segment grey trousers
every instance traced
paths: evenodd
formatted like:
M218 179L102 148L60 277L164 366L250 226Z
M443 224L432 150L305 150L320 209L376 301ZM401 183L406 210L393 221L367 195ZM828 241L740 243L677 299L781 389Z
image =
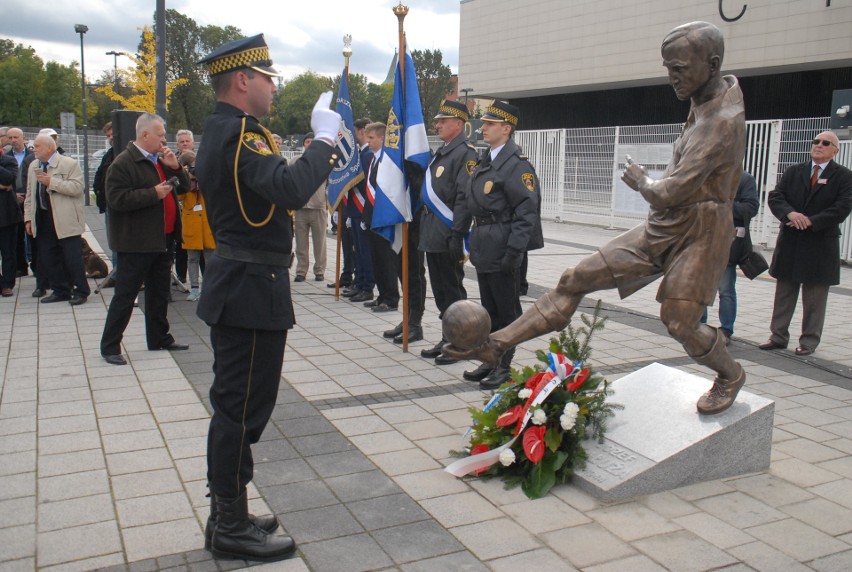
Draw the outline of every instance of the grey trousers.
M806 284L777 280L773 310L770 327L771 333L770 340L786 347L790 339L789 326L797 304L800 288L802 292L803 315L802 320L802 331L799 340L800 346L814 351L819 344L824 324L829 289L829 285Z

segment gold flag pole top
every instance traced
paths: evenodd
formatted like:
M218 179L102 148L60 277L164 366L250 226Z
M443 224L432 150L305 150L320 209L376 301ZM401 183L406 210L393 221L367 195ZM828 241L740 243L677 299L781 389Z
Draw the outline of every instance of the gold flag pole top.
M408 239L408 223L403 221L402 228L402 258L401 263L402 297L403 306L402 317L402 323L403 329L402 334L403 344L402 346L403 352L408 352L409 328L408 320L410 309L409 311L408 293L409 289L408 278L408 269L409 261L408 252L409 248ZM403 21L409 11L409 7L404 5L401 2L391 9L398 19L399 46L398 57L400 79L399 79L403 92L403 102L405 99L404 95L405 77L405 38Z

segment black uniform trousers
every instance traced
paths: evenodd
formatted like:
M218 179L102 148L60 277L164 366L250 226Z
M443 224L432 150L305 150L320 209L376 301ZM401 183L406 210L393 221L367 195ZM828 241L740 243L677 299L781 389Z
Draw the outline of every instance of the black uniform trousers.
M448 307L456 301L466 299L467 295L463 284L464 274L463 265L456 260L447 252L427 252L426 257L431 285L436 305L439 311L439 318L441 318Z
M418 211L408 225L408 287L409 325L421 325L421 323L425 308L426 285L425 268L425 257L423 252L418 249L419 242L420 218ZM401 250L399 256L399 277L401 277L402 261Z
M138 253L118 252L118 264L121 271L114 276L116 281L114 295L109 307L101 342L101 355L116 355L121 353L120 345L126 328L132 315L134 301L143 283L145 284L145 317L146 339L148 349L158 349L173 343L174 339L169 332L170 328L167 318L172 252Z
M57 237L52 211L46 209L36 208L36 221L37 239L33 242L34 256L38 260L36 272L39 276L37 287L42 286L38 283L45 278L52 288L55 295L63 297L69 297L73 291L81 296L88 297L91 293L85 273L82 256L82 240L80 235L71 236L61 239Z
M477 273L477 277L480 291L481 303L488 313L491 319L491 333L505 327L522 315L519 297L519 273L516 268L511 274L500 271L492 273Z
M353 230L346 227L345 222L340 222L337 227L341 238L342 264L340 279L341 285L351 285L353 282L353 276L356 269L356 256L354 247ZM345 220L343 213L343 209L338 210L338 221Z
M399 268L399 260L389 241L370 230L369 235L373 266L374 279L378 290L377 304L384 303L392 307L398 307L400 296L398 284Z
M18 228L21 223L13 223L13 224L0 227L0 260L2 260L0 268L0 288L14 288L16 282L17 260L17 242Z
M280 380L287 334L286 330L275 331L248 329L219 325L211 325L210 336L214 357L214 379L210 392L210 399L213 410L208 436L208 483L213 493L224 498L239 497L253 477L253 460L251 446L259 441L275 406Z

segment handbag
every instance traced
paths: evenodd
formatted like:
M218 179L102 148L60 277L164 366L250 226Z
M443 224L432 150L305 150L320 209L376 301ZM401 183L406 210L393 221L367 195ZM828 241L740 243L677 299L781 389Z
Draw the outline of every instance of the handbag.
M739 267L748 279L752 280L767 270L769 266L762 254L752 249L739 263Z

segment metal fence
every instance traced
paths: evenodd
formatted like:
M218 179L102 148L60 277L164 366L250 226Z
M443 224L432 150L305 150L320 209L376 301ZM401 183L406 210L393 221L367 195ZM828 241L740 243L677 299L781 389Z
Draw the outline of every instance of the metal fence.
M649 206L639 194L629 189L620 179L627 155L647 168L651 176L662 174L672 155L672 145L680 133L683 124L522 131L516 132L516 140L535 167L540 179L542 191L542 216L555 220L607 226L613 228L631 228L646 217ZM744 168L756 178L762 206L751 222L752 239L757 244L774 246L779 224L766 205L767 194L774 189L784 171L792 165L807 160L810 152L810 142L815 134L828 128L829 118L747 121L747 141ZM852 218L848 218L843 225L841 255L844 260L852 260ZM852 141L843 141L835 161L852 169Z

